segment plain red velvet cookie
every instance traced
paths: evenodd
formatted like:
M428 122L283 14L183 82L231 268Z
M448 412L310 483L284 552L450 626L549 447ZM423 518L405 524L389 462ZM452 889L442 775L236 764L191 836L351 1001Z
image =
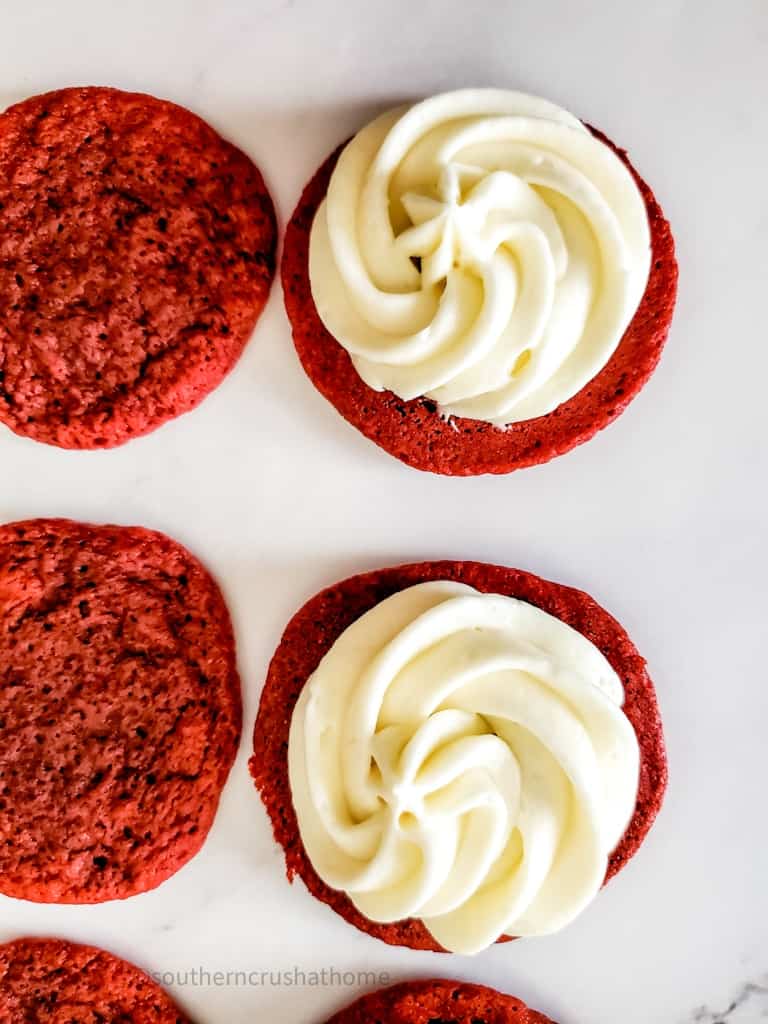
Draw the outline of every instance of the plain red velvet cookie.
M653 684L647 673L645 662L620 624L586 593L515 569L474 562L435 561L389 568L354 576L323 591L308 601L289 623L271 663L262 697L254 734L254 754L250 762L251 772L271 820L276 840L285 850L288 879L299 876L313 895L359 929L390 944L443 952L422 923L412 919L390 924L373 923L361 914L344 893L330 888L316 874L303 847L290 794L287 751L291 717L302 688L329 649L348 626L386 598L413 585L432 580L450 580L465 583L482 592L501 594L522 599L558 618L585 636L603 653L620 678L625 692L624 711L637 735L641 751L640 779L635 813L621 841L610 858L606 882L618 872L637 851L650 828L661 805L667 781L667 766L662 726Z
M171 102L108 88L71 88L31 98L0 113L0 421L21 435L66 448L103 448L122 444L195 407L230 372L249 338L268 297L275 266L276 226L273 205L261 175L248 156L227 142L197 116Z
M351 424L386 451L414 468L452 476L505 473L545 462L586 441L616 418L638 393L656 368L671 324L677 289L677 266L671 229L648 185L639 176L625 153L594 128L593 134L612 148L629 168L645 200L651 232L652 258L650 275L642 301L613 356L599 374L576 395L549 414L500 429L488 423L459 417L448 422L440 415L435 402L425 398L403 401L390 391L376 392L361 379L346 351L324 327L313 300L309 277L309 239L314 216L325 195L342 146L327 159L306 187L286 231L281 271L286 308L292 326L294 343L304 369L316 387Z
M14 523L0 528L0 893L43 903L91 903L126 898L153 888L175 873L200 850L213 823L220 796L236 754L241 728L241 698L231 621L220 590L203 566L182 546L162 534L139 528L88 525L53 519Z
M173 1002L166 992L135 966L103 950L56 939L21 939L0 946L0 1023L5 1024L136 1024L187 1024L188 1018Z
M385 1021L389 1024L475 1024L555 1024L548 1017L527 1007L521 1000L481 985L437 979L406 982L366 995L332 1017L326 1024L378 1024Z

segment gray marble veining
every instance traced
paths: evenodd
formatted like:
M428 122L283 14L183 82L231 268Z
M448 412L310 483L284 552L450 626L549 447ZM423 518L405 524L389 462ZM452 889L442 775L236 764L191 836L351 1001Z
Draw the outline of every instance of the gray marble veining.
M756 980L748 981L743 984L726 1007L720 1010L713 1010L707 1006L698 1007L687 1020L691 1024L756 1024L760 1021L768 1019L768 972Z

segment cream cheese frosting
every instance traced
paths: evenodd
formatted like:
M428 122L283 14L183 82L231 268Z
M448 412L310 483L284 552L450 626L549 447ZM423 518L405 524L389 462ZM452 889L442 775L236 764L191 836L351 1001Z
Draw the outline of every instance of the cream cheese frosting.
M501 426L547 414L581 390L607 363L641 302L650 271L650 233L644 200L629 170L611 148L596 138L575 116L544 100L513 91L477 89L452 92L384 114L359 132L341 153L311 230L309 267L312 295L323 324L349 353L361 378L375 390L390 390L406 401L423 395L437 402L443 415L473 418Z
M438 943L449 951L473 955L505 935L526 936L553 933L571 922L593 899L605 879L609 854L619 842L634 812L639 778L639 746L632 726L622 710L623 684L599 649L569 625L525 602L445 580L415 585L382 601L343 632L305 685L293 714L289 742L290 785L302 840L315 871L329 886L346 892L360 912L376 923L420 918Z

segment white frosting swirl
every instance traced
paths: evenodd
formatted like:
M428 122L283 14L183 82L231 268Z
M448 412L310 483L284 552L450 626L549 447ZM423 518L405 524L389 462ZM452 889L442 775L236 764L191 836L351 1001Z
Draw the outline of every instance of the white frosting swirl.
M482 89L450 92L385 114L363 129L343 150L313 224L310 247L310 275L313 298L324 325L348 351L361 378L375 390L389 389L404 400L426 395L438 403L443 413L503 425L549 413L597 376L618 345L642 298L650 268L650 235L644 199L624 163L575 117L547 101L516 92Z
M484 594L457 582L423 582L391 596L361 617L340 636L303 689L292 718L289 747L290 784L302 840L315 871L328 885L346 892L363 915L379 923L419 917L444 949L474 954L504 935L550 934L568 924L594 898L606 875L608 856L623 835L636 805L640 753L634 730L621 709L624 694L620 680L598 648L568 625L527 603L508 597Z

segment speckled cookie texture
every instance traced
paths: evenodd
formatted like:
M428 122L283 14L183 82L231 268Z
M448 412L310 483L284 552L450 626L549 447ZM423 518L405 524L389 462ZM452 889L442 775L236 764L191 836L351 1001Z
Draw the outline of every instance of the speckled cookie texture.
M0 1024L188 1024L188 1018L172 1001L168 994L137 967L102 950L57 939L21 939L0 946Z
M465 983L449 980L436 979L406 982L366 995L347 1008L334 1015L326 1024L454 1024L555 1024L550 1018L526 1006L521 1000L481 985Z
M500 429L488 423L462 418L443 420L435 403L425 398L403 401L390 391L376 392L362 381L346 351L323 326L312 297L308 269L309 237L315 214L324 197L342 146L324 163L306 187L286 231L281 272L287 312L292 325L294 343L304 369L320 393L357 429L393 456L414 468L446 475L500 474L546 462L582 443L613 421L639 392L656 368L668 334L676 298L678 272L671 229L649 186L638 176L626 153L593 128L595 136L611 147L629 168L643 196L648 213L652 247L651 273L642 301L613 356L601 372L576 395L549 414Z
M175 104L143 95L96 87L66 89L25 100L0 114L0 421L22 436L67 448L104 448L122 444L195 407L233 369L267 300L275 265L276 227L272 203L261 175L248 156L223 139L200 118Z
M235 757L241 729L241 697L230 618L219 588L204 567L182 546L162 534L139 528L95 526L50 518L0 526L0 894L45 903L92 903L125 898L154 888L176 872L199 851L213 823L222 790Z
M640 781L635 813L622 840L610 858L606 882L616 874L638 850L660 809L667 782L667 766L662 725L653 684L643 659L620 624L586 593L516 569L474 562L435 561L383 569L352 577L315 595L290 621L271 663L256 723L251 771L273 825L276 840L284 849L289 880L299 875L311 893L359 929L390 944L443 952L421 922L413 919L389 924L374 923L361 914L345 894L329 887L316 874L303 847L290 794L287 755L290 719L302 688L328 650L349 625L386 598L413 585L435 579L464 582L482 592L503 594L527 601L562 620L588 638L603 653L621 679L625 692L624 711L636 731L641 751Z

